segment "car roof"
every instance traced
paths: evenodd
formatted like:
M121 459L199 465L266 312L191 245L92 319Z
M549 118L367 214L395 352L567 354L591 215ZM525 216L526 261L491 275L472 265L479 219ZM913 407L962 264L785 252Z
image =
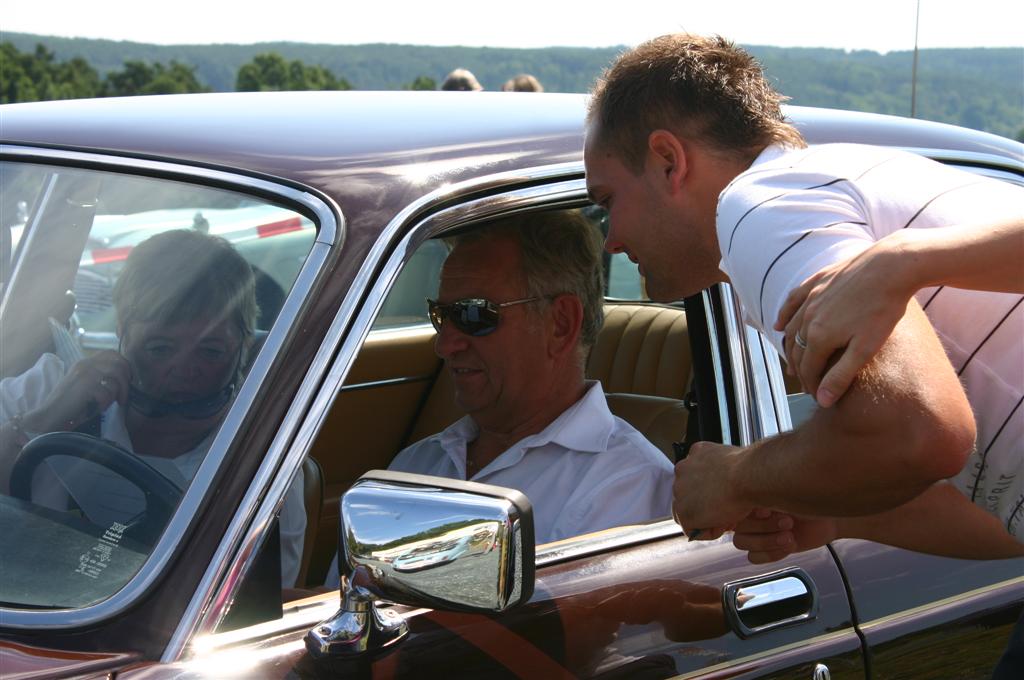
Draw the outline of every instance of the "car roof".
M543 105L523 94L434 92L275 92L271 93L232 93L97 99L11 105L3 107L3 141L70 148L186 162L247 171L296 181L338 197L366 187L346 185L346 177L371 175L375 182L389 183L401 178L428 191L469 171L498 171L580 160L585 99L582 95L544 95Z
M1 106L3 142L60 147L161 159L233 169L295 181L343 200L346 194L364 193L371 179L377 187L398 181L411 191L426 193L441 185L470 176L581 160L586 94L467 92L345 92L220 93L72 100ZM1020 163L1023 145L997 136L938 123L838 110L787 107L787 113L811 144L836 141L857 142L983 154Z

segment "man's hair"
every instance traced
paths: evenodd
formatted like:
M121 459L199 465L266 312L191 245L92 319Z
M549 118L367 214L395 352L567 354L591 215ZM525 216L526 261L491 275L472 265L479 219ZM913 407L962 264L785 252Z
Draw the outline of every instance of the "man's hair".
M569 293L579 297L583 309L580 346L584 351L593 346L603 323L604 286L602 260L602 237L596 226L592 224L578 211L558 210L523 214L501 219L448 240L451 247L488 238L508 236L519 244L527 297L543 297Z
M233 321L242 336L241 366L246 364L248 351L252 344L258 309L255 294L254 274L249 264L226 239L191 230L170 230L146 239L132 250L114 287L113 301L117 314L119 328L126 333L132 323L157 321L175 323L203 317L219 322L225 319Z
M665 129L694 138L713 150L739 159L752 160L763 147L775 143L801 147L806 145L800 133L783 116L780 105L787 99L770 87L760 65L750 54L719 36L705 37L686 34L671 34L652 39L621 55L603 74L594 87L587 115L588 124L599 136L600 140L634 172L642 170L649 135L654 130Z
M505 82L502 88L503 91L530 92L543 92L544 88L535 76L528 74L521 74L512 78Z
M481 91L483 88L472 72L463 68L458 68L449 73L442 84L441 90L450 91Z

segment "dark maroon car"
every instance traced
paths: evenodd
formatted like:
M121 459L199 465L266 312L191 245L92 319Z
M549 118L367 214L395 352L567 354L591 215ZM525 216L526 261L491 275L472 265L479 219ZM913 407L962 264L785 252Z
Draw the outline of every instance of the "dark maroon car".
M51 432L0 450L0 524L5 540L0 567L0 676L13 678L360 677L601 677L986 678L1024 607L1024 559L985 562L941 558L849 539L766 566L752 566L728 539L690 543L669 517L535 546L529 499L510 489L383 472L399 450L457 419L423 300L436 292L445 236L511 213L566 210L604 226L607 216L586 198L582 160L584 96L419 92L213 94L9 105L0 108L0 214L2 301L0 316L0 425L39 405L76 362L121 348L113 291L133 251L154 234L185 229L223 236L252 267L259 310L252 347L212 435L172 471L129 449L107 419L95 431ZM723 284L672 306L647 302L636 267L621 255L606 258L606 323L588 361L587 376L601 381L610 406L673 459L675 442L700 438L742 445L793 427L814 405L785 379L771 344L743 324L731 289ZM897 146L1009 182L1024 183L1024 145L981 133L922 121L793 107L787 111L811 144L844 141ZM322 585L339 544L344 588L328 592Z

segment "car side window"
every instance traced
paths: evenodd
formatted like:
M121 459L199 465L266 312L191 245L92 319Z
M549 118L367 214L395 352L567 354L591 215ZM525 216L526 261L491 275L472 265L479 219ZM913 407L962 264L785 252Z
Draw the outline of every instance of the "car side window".
M399 276L394 286L384 301L381 311L373 325L374 330L392 329L429 323L424 299L436 296L441 267L447 254L447 248L442 240L429 240L418 248ZM603 258L606 297L616 300L629 301L643 301L647 299L637 264L631 261L625 253L604 253ZM606 235L608 228L607 212L601 207L591 205L580 211L601 230L602 235Z
M13 221L4 212L4 300L0 339L0 476L3 531L7 537L0 600L13 607L78 608L104 600L126 584L149 556L208 451L249 368L313 244L317 228L305 214L246 194L173 180L40 164L3 162L0 175L4 205L16 205Z
M430 323L427 314L426 299L436 297L438 281L441 267L447 254L447 249L442 240L430 240L418 248L399 276L395 284L384 301L382 308L373 325L373 330L393 329Z
M369 469L415 470L394 466L397 454L413 445L439 433L467 414L456 397L454 381L436 350L436 333L428 320L426 298L436 298L443 264L452 243L440 237L424 240L398 274L332 408L322 432L309 453L323 470L324 488L340 494ZM681 307L644 302L637 268L623 255L616 255L610 280L606 271L604 282L604 325L587 362L585 378L601 382L610 413L625 420L624 429L635 430L638 443L646 439L642 468L653 457L665 470L654 472L654 460L645 471L649 478L632 484L657 484L665 505L640 517L640 512L619 524L668 518L672 444L685 435L687 411L683 399L688 386L690 367L685 318ZM306 586L323 584L336 545L337 523L326 513L321 513L316 544L326 549L315 549L310 561ZM591 205L577 208L542 211L537 213L581 220L591 228L597 241L601 240L604 210ZM345 441L358 456L337 456L337 441ZM336 505L337 497L327 495L324 506ZM607 269L608 259L599 251L597 257ZM576 534L588 533L593 527L583 526ZM480 478L485 483L502 484L492 478ZM535 485L526 495L540 493ZM519 318L510 310L508 319ZM490 220L476 226L486 228Z

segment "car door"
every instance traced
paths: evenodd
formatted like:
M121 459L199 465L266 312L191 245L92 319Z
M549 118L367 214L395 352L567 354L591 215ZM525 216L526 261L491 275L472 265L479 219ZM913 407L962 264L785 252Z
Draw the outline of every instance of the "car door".
M441 675L448 677L669 677L682 674L722 677L743 673L782 677L810 677L819 664L829 667L834 677L864 677L863 657L843 578L831 551L824 547L767 567L750 565L728 540L689 542L669 518L649 524L611 529L537 548L535 594L527 604L500 616L398 607L412 633L387 653L331 662L315 661L303 652L300 626L310 626L336 609L338 594L316 596L289 604L273 640L253 641L256 629L219 633L215 626L207 637L207 653L195 657L195 663L216 665L225 659L262 658L254 669L290 668L301 677L369 672L402 677ZM581 167L568 169L544 170L483 197L456 203L447 195L444 208L405 226L405 236L387 260L337 358L338 367L330 372L341 385L356 362L356 351L372 339L370 332L398 274L422 244L452 228L464 229L507 212L587 206ZM748 376L761 369L749 367L736 323L726 323L721 291L714 290L695 300L705 315L694 317L695 371L699 363L701 393L711 395L701 409L701 422L707 424L705 435L729 443L742 443L781 427L770 393L738 393L732 375ZM321 422L346 415L333 407L314 415ZM737 405L767 397L769 404L741 411ZM198 630L217 621L210 615ZM337 384L323 387L336 395Z
M678 676L727 677L744 674L772 677L811 677L820 664L836 677L865 678L861 646L842 575L830 550L822 548L767 567L751 565L727 539L691 543L668 517L646 524L614 528L538 547L533 595L526 604L501 615L387 606L407 621L411 634L387 650L370 649L346 659L316 660L306 652L302 636L339 607L337 591L286 602L281 617L238 629L228 624L229 610L241 591L241 577L255 562L266 531L260 517L273 517L273 508L260 507L239 543L244 547L225 569L225 576L193 599L195 606L179 625L164 656L173 667L150 666L122 673L122 677L158 677L162 674L327 677L670 677ZM289 469L312 451L331 418L353 418L351 408L337 409L345 385L401 271L423 243L454 228L463 229L511 211L573 209L588 205L580 165L531 172L503 181L494 177L429 198L408 213L416 220L393 226L404 234L385 259L365 295L354 290L351 297L363 300L347 330L327 340L339 344L331 365L292 441L272 489L284 483ZM761 364L751 365L735 315L727 314L728 293L716 288L691 302L699 419L705 437L740 444L781 428L780 412L763 389L771 379ZM431 199L443 206L429 211ZM477 185L490 188L482 197Z

